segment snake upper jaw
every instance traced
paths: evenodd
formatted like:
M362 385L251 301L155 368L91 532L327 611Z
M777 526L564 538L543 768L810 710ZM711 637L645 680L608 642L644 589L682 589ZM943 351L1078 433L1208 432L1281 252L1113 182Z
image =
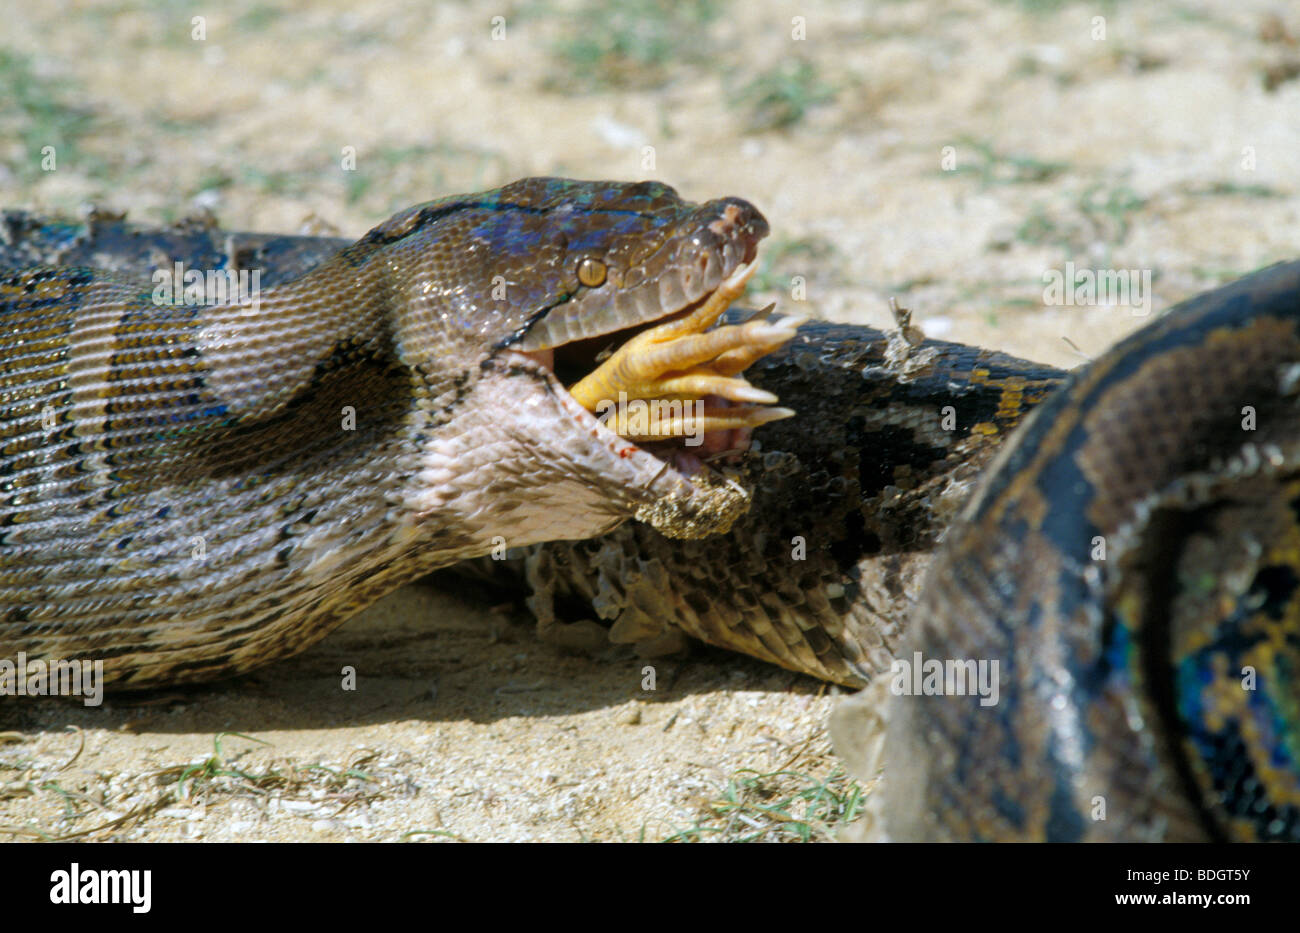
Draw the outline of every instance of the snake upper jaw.
M597 284L577 284L554 298L544 312L531 318L526 330L511 340L519 350L534 351L560 347L661 321L702 302L742 267L753 265L760 241L770 233L767 221L751 203L738 198L723 198L697 205L677 201L671 223L672 235L660 235L654 246L632 252L613 244L600 257L607 272Z

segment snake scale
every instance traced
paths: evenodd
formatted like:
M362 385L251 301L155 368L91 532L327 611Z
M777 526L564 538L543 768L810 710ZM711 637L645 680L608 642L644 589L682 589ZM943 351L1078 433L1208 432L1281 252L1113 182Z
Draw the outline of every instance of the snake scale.
M539 319L597 322L577 340L661 317L681 303L646 301L606 328L611 305L569 308L581 259L599 254L615 274L636 264L668 276L712 248L720 282L766 230L756 210L734 199L688 206L666 188L536 181L438 203L479 205L477 221L535 289L508 307L476 308L436 334L444 349L420 355L390 305L432 270L418 256L467 233L427 206L400 215L359 241L227 233L202 220L160 230L97 213L79 225L12 211L0 217L0 267L48 264L38 316L12 276L4 287L4 511L0 521L0 655L90 653L116 664L128 684L175 683L235 672L302 648L378 594L438 566L523 587L545 635L561 643L601 618L611 638L653 652L678 647L684 634L848 686L883 683L896 656L1000 660L1001 700L987 708L975 696L889 695L882 810L893 839L1297 839L1296 595L1296 412L1300 270L1278 266L1183 304L1074 375L982 349L816 321L751 363L744 377L799 414L759 428L751 451L726 471L753 494L747 511L685 470L605 456L619 440L592 449L590 428L555 389L561 351L546 365L521 342ZM164 606L138 632L41 583L14 507L43 499L11 479L39 448L23 429L58 392L11 363L36 336L74 350L87 296L100 288L141 290L148 274L178 261L200 269L258 269L269 306L296 315L304 290L276 305L276 290L309 281L343 256L352 271L329 280L335 297L255 343L281 366L310 349L315 365L289 376L292 401L235 398L245 410L212 415L203 398L183 407L200 432L147 438L138 460L83 446L81 456L111 458L110 483L147 488L139 505L117 513L103 486L85 485L109 533L80 543L61 525L56 544L97 568L75 593L110 592L114 574L155 582ZM426 432L468 422L485 439L506 424L516 471L459 449L478 478L438 504L439 530L392 542L402 503L337 510L407 472L373 470L411 453L391 444L416 412ZM305 562L327 561L313 583L291 584L263 608L242 589L144 569L109 550L130 533L126 552L159 546L213 519L212 511L258 522L265 535L238 535L218 580L266 562L279 580L301 574L295 548L323 534ZM184 469L223 485L186 511L188 524L156 528L168 479ZM383 426L320 440L303 419L329 419L352 397L384 410ZM242 456L249 437L262 455L284 442L312 466L283 480ZM492 217L521 190L552 199L536 229ZM178 327L175 373L192 376L206 352L193 321ZM156 461L169 442L184 455L224 430L242 438L203 460ZM485 533L522 522L505 560L486 559ZM462 312L489 282L474 265L458 267ZM363 388L381 384L397 396L390 411ZM481 489L513 506L481 515ZM181 408L179 385L155 384L169 407ZM550 523L525 518L530 487ZM101 402L97 422L130 414ZM347 593L314 603L324 585ZM122 343L110 366L128 372ZM249 395L248 379L223 383ZM376 290L389 305L373 313Z

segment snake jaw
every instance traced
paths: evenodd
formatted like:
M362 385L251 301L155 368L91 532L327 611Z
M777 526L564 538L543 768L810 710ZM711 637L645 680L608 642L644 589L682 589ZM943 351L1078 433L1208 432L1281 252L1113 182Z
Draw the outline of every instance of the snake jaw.
M750 203L731 197L689 207L675 200L657 215L636 202L620 216L645 219L646 230L637 236L610 237L603 244L604 280L579 281L549 296L541 313L529 314L527 325L494 345L488 364L500 374L526 374L545 383L545 398L530 394L530 403L560 416L544 425L535 417L521 418L518 404L499 414L514 421L514 430L544 460L543 443L566 447L571 463L580 462L584 486L602 489L607 516L633 514L673 537L696 537L726 530L748 507L748 492L705 464L745 450L754 427L795 413L777 406L778 397L750 384L739 375L747 366L791 340L803 318L794 316L749 321L736 326L714 326L754 274L759 241L769 232L766 220ZM625 343L606 358L603 348L618 340Z
M740 374L750 364L792 340L803 317L789 316L731 326L715 326L730 304L742 295L755 270L759 242L769 233L768 223L752 204L737 198L716 199L696 207L650 185L627 189L636 196L599 200L602 211L618 207L617 234L592 241L583 230L555 238L574 254L584 253L579 269L599 254L602 274L568 281L561 275L538 311L527 316L528 325L497 344L493 352L510 350L544 365L561 380L581 408L606 420L624 439L665 446L704 447L703 454L744 447L753 428L794 413L777 405L777 397L748 383ZM626 342L607 359L595 352L617 335ZM689 456L681 461L694 472L698 462Z
M543 392L531 395L520 410L517 391L492 390L493 397L516 397L510 408L513 434L543 458L557 450L564 451L564 472L579 485L567 485L548 511L551 531L557 521L569 521L573 526L562 537L581 538L603 533L631 515L673 538L694 538L725 532L749 507L750 491L705 466L699 457L682 446L655 450L622 436L575 400L540 354L506 351L504 372L515 375L528 374L546 386ZM594 491L595 497L584 507L575 507L582 497Z
M755 268L754 263L741 263L732 274L693 308L687 308L630 339L594 371L570 388L570 392L587 410L596 410L601 400L617 398L620 391L628 393L629 397L651 398L656 390L656 380L668 372L685 369L702 361L699 357L699 335L719 318L729 304L741 295Z
M586 462L601 472L602 482L620 487L619 495L607 487L610 499L620 499L633 508L635 516L670 537L691 538L725 532L749 507L749 491L704 464L708 458L745 451L754 427L796 414L790 409L776 406L777 397L736 376L747 365L789 342L806 318L788 315L773 321L755 318L741 324L712 327L739 295L755 269L752 263L739 266L723 283L697 301L634 335L590 373L566 390L557 369L557 349L505 351L513 366L525 368L546 381L552 399L564 412L565 433L577 429L568 443L587 447ZM638 402L665 416L637 423L622 416Z
M669 407L675 414L656 423L629 426L627 418L621 419L623 437L646 442L748 429L795 414L790 409L773 407L780 399L737 376L745 367L787 343L807 317L791 315L772 321L755 319L742 324L713 327L732 302L742 295L757 266L752 262L742 263L713 290L688 307L632 337L593 371L568 389L574 400L592 412L625 411L629 403L639 401ZM687 415L684 403L692 403L696 413Z

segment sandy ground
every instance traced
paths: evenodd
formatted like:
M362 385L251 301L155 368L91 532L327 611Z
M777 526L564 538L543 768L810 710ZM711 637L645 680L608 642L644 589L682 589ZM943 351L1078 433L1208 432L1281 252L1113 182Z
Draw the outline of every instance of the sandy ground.
M1044 271L1076 267L1151 270L1154 309L1297 251L1300 132L1300 12L1277 0L1077 4L997 0L677 4L577 2L527 4L225 3L194 24L195 5L167 0L114 4L0 2L0 205L74 212L89 201L158 222L208 207L229 227L261 230L334 229L357 236L401 206L530 174L664 179L692 199L738 194L759 204L773 227L754 298L792 305L791 281L802 276L810 309L823 317L886 326L891 294L912 307L926 332L1070 367L1143 323L1127 306L1044 306ZM858 788L838 776L823 727L833 690L745 659L709 652L654 667L650 691L643 662L615 651L596 659L564 658L537 640L519 607L492 594L409 586L298 658L207 689L112 700L100 708L10 699L0 709L0 838L478 840L825 838L856 805ZM339 689L343 665L359 671L358 690ZM41 167L44 146L53 146L54 172Z

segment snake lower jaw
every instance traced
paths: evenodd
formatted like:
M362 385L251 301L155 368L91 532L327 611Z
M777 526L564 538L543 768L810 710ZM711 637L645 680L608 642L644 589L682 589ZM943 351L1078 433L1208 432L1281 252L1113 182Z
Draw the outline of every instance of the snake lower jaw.
M515 423L514 431L531 436L534 449L556 449L564 451L567 475L554 477L561 482L579 481L584 489L598 489L605 508L601 515L589 514L580 520L594 522L593 527L565 537L583 537L604 532L621 518L636 517L671 537L701 537L728 531L734 521L748 510L751 491L704 462L711 456L707 446L689 447L680 439L641 443L630 440L577 401L538 354L507 351L507 368L517 374L525 369L545 385L521 401L517 391L511 391L510 419ZM570 508L567 500L552 504L561 511ZM574 503L586 494L580 490L572 490ZM709 438L716 445L725 436Z

